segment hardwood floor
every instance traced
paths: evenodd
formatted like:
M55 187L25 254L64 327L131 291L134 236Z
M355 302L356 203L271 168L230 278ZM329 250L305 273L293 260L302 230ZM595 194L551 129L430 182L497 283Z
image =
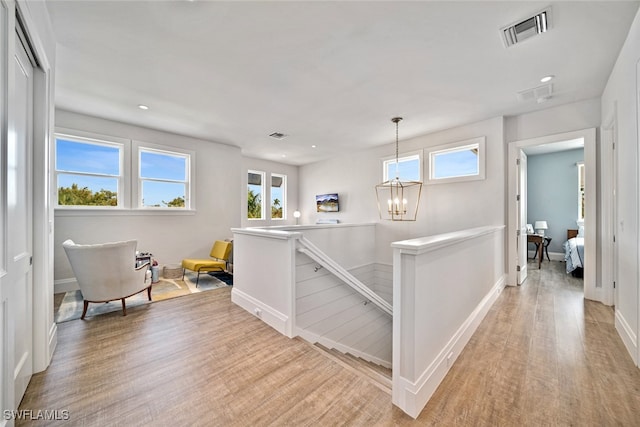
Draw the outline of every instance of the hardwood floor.
M58 347L48 371L34 375L19 409L23 410L68 410L69 421L18 421L16 425L155 426L410 425L511 426L516 425L637 426L640 419L640 370L634 366L613 328L613 310L607 306L583 300L581 281L564 275L561 262L543 262L541 270L532 269L524 286L506 288L418 419L414 421L392 405L388 393L301 340L285 338L231 302L227 288L131 308L125 318L118 312L60 324Z

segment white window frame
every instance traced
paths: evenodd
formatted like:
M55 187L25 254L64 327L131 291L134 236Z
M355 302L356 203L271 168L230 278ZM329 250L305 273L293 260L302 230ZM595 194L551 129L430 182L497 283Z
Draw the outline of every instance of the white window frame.
M422 158L423 154L421 149L420 151L416 151L405 153L398 155L398 163L417 160L419 173L419 181L422 181L423 177L423 165ZM382 181L388 181L395 178L395 172L393 176L388 176L389 166L395 165L396 161L396 156L390 156L382 159ZM404 177L400 177L401 180L406 180L402 178Z
M249 169L247 172L247 186L245 192L245 204L247 207L247 211L246 216L248 221L261 221L266 220L266 212L265 205L270 204L270 200L266 201L264 200L266 195L267 195L265 181L266 183L266 172L262 171L253 170ZM247 195L249 187L248 178L248 173L256 174L261 176L261 214L260 218L248 218L248 202Z
M269 199L269 214L271 220L276 221L282 221L287 219L287 175L278 173L271 173ZM273 198L272 193L273 186L272 181L273 177L277 177L282 178L282 198L281 202L282 212L282 218L273 218L271 210L273 206L272 205Z
M68 210L121 210L129 207L129 192L126 180L130 141L125 139L95 134L86 132L57 129L54 135L53 154L54 185L52 187L54 204L54 208ZM119 150L119 167L120 172L119 176L59 170L57 168L57 139L63 139L80 143L98 145L116 148ZM63 205L58 205L58 176L61 174L70 175L105 177L112 177L117 178L117 186L118 202L117 206Z
M171 211L184 211L195 210L195 193L192 188L195 188L195 174L193 165L195 164L195 152L179 148L139 141L133 141L133 149L136 153L135 160L132 165L132 182L135 178L136 184L133 189L132 200L134 200L134 207L141 210L150 211L168 210ZM141 159L141 155L142 151L179 157L184 157L186 160L186 181L176 181L165 179L156 179L142 178L140 165ZM185 184L185 208L167 207L145 207L142 203L142 186L144 181L165 182L179 182Z
M459 182L482 180L486 179L486 139L484 136L467 140L450 143L427 148L424 150L427 161L427 177L426 184L439 184ZM478 148L478 174L461 175L443 178L435 178L435 169L434 162L437 155Z

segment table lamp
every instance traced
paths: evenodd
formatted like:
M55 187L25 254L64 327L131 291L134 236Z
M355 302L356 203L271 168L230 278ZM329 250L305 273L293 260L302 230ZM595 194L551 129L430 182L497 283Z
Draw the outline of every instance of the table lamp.
M548 225L546 221L536 221L535 224L536 233L540 235L544 236L545 230L548 229Z
M298 222L301 215L301 212L297 210L293 212L293 216L295 217L296 221L296 225L298 225Z

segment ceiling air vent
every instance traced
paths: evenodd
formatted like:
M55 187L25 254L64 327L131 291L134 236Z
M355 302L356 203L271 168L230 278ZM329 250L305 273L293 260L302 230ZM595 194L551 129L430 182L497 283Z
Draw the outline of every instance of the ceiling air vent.
M548 31L551 27L551 8L548 8L531 17L501 29L506 48L520 42L531 37Z
M548 83L534 88L528 89L518 92L518 97L519 101L523 102L527 102L535 100L538 103L542 103L547 101L552 98L553 88L552 83Z
M275 139L281 140L289 136L283 133L278 132L274 132L269 135L269 136Z

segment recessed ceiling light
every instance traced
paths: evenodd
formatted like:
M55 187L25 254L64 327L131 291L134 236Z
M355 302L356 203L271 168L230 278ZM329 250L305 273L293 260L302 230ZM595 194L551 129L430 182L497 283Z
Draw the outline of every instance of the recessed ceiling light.
M141 104L137 106L139 107L138 108L142 110L147 110L150 108L147 105Z
M546 83L552 80L554 77L553 75L549 75L540 79L540 82L545 83Z
M286 154L282 154L282 158L286 158L287 157Z
M317 146L316 145L312 145L311 148L317 148Z

